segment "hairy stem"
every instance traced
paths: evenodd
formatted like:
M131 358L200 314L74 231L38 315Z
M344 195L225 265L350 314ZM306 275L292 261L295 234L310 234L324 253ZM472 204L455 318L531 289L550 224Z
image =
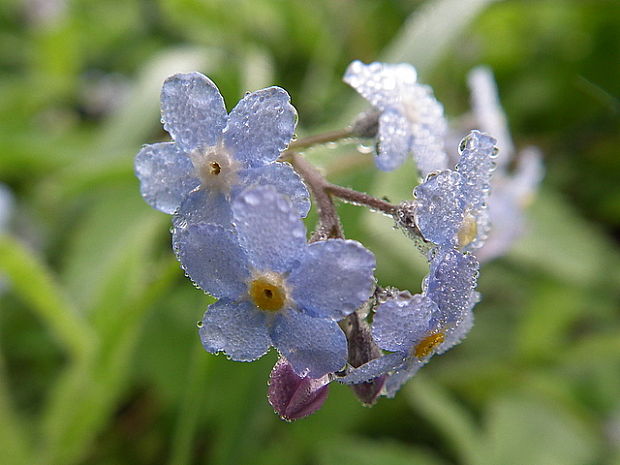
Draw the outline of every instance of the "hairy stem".
M319 223L315 232L311 240L315 241L331 238L343 238L344 236L339 217L332 199L326 188L328 184L324 177L319 173L317 169L299 154L291 152L287 158L308 185L315 199L318 211L319 219Z
M289 146L288 150L297 150L310 147L315 145L338 141L347 138L354 136L351 126L341 129L327 132L305 137L292 141Z
M327 182L325 189L331 194L351 204L366 206L373 210L382 212L392 217L396 212L398 207L387 202L369 195L365 193L333 184Z

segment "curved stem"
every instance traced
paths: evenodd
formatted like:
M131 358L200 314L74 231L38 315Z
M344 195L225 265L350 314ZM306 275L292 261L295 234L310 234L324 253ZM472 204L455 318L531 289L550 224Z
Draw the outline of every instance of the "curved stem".
M318 211L319 219L319 223L311 239L313 241L331 238L345 238L338 214L332 199L326 188L328 184L324 177L319 173L317 169L299 154L291 152L286 158L300 175L308 185L315 199Z

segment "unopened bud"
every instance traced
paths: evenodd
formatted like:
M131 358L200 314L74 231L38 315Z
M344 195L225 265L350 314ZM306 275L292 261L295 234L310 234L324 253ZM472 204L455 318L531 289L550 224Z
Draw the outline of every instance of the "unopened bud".
M270 373L268 392L268 400L274 410L283 420L292 421L305 417L320 409L327 397L328 393L329 376L326 375L318 379L298 375L286 359L280 358Z

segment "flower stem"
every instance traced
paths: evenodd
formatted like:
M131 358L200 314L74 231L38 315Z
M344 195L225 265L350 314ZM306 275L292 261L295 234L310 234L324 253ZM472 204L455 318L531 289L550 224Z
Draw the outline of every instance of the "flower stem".
M325 189L331 194L349 203L356 205L366 206L373 210L382 212L392 217L396 212L398 207L385 201L369 195L365 193L333 184L327 182Z
M315 199L319 216L319 223L310 241L324 240L331 238L344 238L344 234L342 228L339 217L332 199L326 188L328 184L325 179L312 164L306 160L298 153L291 152L287 159L308 185Z
M295 140L290 143L288 150L297 150L310 147L315 145L338 141L347 138L354 136L351 126L346 128L313 135Z

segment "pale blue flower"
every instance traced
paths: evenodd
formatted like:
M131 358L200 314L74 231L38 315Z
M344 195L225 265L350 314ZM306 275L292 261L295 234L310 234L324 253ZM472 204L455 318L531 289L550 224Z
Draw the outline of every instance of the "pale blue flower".
M378 168L385 171L395 170L404 162L409 153L413 153L419 171L424 176L433 171L447 169L447 158L443 143L447 127L442 105L436 100L430 87L417 83L417 73L413 66L406 64L386 64L377 62L366 65L359 61L353 61L349 66L343 79L375 107L380 111L378 133L378 153L375 160Z
M479 265L475 258L469 254L464 254L454 249L433 249L429 274L425 279L423 293L414 295L405 292L392 296L378 306L375 312L372 328L373 336L381 349L391 352L349 372L341 381L348 383L358 383L389 373L385 386L386 395L391 396L435 354L441 354L462 340L473 324L473 315L472 310L479 297L475 289Z
M337 322L365 303L374 291L373 271L375 263L374 255L356 241L336 239L307 244L305 226L288 199L269 186L259 186L241 192L232 203L232 219L234 230L210 223L178 224L173 233L173 247L186 273L200 288L220 299L206 310L200 330L201 340L206 350L213 353L224 351L232 360L249 361L260 358L273 344L301 376L316 378L344 368L347 357L347 345L345 336Z
M165 81L161 93L162 122L174 141L144 146L137 156L135 163L136 174L141 182L141 192L146 201L155 208L169 214L176 212L187 221L208 221L224 223L230 218L230 200L247 185L271 185L290 198L298 215L304 217L310 209L309 195L304 184L289 164L275 161L286 148L294 134L297 116L286 91L278 87L271 87L247 94L228 115L221 95L214 83L202 74L194 73L173 75Z
M478 131L473 131L461 141L459 148L459 160L455 170L446 170L430 174L425 181L414 189L415 205L415 221L424 238L440 246L460 247L464 250L479 248L484 243L489 229L488 211L486 203L489 196L491 175L494 168L494 158L496 154L495 139Z
M499 150L496 160L497 168L492 179L492 191L488 201L488 210L489 220L492 226L484 245L474 252L480 261L487 261L502 255L507 252L514 243L523 233L526 227L524 211L535 195L544 174L541 151L534 147L528 147L516 153L505 115L500 103L496 84L491 69L484 67L478 67L469 72L468 81L471 92L473 115L477 126L496 137ZM516 159L515 170L509 170L509 166Z

